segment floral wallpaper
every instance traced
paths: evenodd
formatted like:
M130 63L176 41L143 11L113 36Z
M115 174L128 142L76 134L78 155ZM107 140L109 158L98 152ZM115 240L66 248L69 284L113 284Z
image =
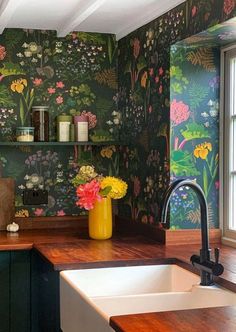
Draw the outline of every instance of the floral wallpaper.
M121 155L121 172L129 182L129 191L124 205L120 206L120 214L124 216L131 216L133 221L159 225L162 198L165 189L175 177L185 177L196 179L204 189L207 196L210 215L211 227L218 227L219 223L217 211L218 207L218 131L219 93L219 55L218 50L204 46L204 38L211 38L211 46L219 45L221 40L226 40L227 36L231 35L230 43L234 40L235 25L236 7L236 0L189 0L156 19L133 32L119 41L118 73L119 77L119 109L122 113L123 120L121 137L132 142L130 146L124 149ZM170 227L174 229L181 228L199 228L199 212L192 193L186 189L179 193L173 198L170 212Z
M79 113L86 114L89 118L89 132L90 140L96 142L117 140L121 122L121 117L117 107L118 100L117 91L117 44L113 35L109 34L85 33L74 32L63 38L57 38L55 31L48 31L13 29L6 29L0 37L0 141L15 141L15 127L20 126L28 126L31 122L31 109L33 105L49 105L50 127L50 141L56 140L56 116L64 113L73 115ZM0 146L0 176L7 177L13 177L16 181L16 216L59 216L84 213L75 206L75 191L70 181L81 164L92 163L101 171L107 174L118 173L119 149L113 145L99 148L90 146L78 148L69 147L57 147L48 145L35 147L30 146L12 147ZM45 206L24 206L22 200L22 193L25 188L34 188L45 189L49 191L49 204Z
M218 127L219 123L219 97L220 53L219 48L200 47L196 48L176 46L172 46L171 51L170 84L170 130L171 148L170 159L171 181L180 178L186 178L195 180L203 189L208 202L209 221L212 227L218 227L218 198L219 182L218 173L219 155L218 157L219 143L218 141L219 133ZM194 228L199 227L200 219L200 212L198 202L196 202L194 193L189 188L185 188L173 195L170 219L170 225L172 229L185 228Z

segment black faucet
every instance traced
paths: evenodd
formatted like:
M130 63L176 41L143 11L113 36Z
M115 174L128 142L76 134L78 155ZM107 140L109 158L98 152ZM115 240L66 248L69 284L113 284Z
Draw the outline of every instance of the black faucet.
M190 259L191 263L200 271L201 281L200 285L207 286L214 284L213 280L213 276L218 276L222 274L225 268L219 263L219 248L215 248L215 262L210 260L210 255L211 249L209 248L208 229L208 215L206 198L202 189L198 184L191 180L179 179L172 183L167 190L164 199L162 208L161 219L161 223L166 223L168 209L171 197L174 192L181 187L187 186L194 190L198 198L200 204L201 224L201 237L202 247L200 250L200 255L192 255Z

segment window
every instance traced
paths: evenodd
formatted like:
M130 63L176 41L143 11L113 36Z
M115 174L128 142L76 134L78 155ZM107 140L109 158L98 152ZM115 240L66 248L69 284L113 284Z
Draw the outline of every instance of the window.
M222 109L221 129L223 129L223 136L221 136L221 158L223 161L221 165L221 203L223 202L221 217L223 218L223 242L236 245L236 45L222 49L222 87L221 91Z

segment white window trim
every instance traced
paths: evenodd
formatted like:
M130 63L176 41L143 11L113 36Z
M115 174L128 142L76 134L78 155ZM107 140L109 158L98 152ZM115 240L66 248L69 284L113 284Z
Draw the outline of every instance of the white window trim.
M220 120L219 133L220 147L219 145L220 153L219 176L220 179L219 206L220 228L222 229L222 243L235 247L236 247L236 231L232 230L229 230L228 226L229 214L229 204L227 204L228 199L230 194L229 191L229 172L227 171L229 166L229 139L226 135L230 132L227 129L229 121L225 122L225 117L229 114L225 112L225 108L227 108L225 97L226 96L225 91L228 91L227 87L225 83L225 56L226 52L234 50L236 55L236 44L227 46L221 49L221 69L220 76L221 80L220 85ZM233 202L230 203L233 204Z

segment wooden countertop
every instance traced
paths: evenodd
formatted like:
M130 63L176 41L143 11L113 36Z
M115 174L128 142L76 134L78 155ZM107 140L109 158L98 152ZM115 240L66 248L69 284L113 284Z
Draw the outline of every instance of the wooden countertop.
M5 232L0 232L0 250L28 250L33 248L37 251L58 271L66 269L86 268L112 266L150 264L177 263L188 269L193 270L189 262L190 255L199 253L199 245L164 246L148 238L140 236L128 236L124 237L116 236L109 240L103 241L97 241L89 239L87 235L75 230L32 230L28 231L21 231L17 234L13 234ZM131 332L136 331L149 332L154 331L171 332L212 331L223 332L236 331L236 311L236 307L215 308L181 311L112 317L111 324L117 331ZM221 245L218 246L221 248L220 259L225 268L224 274L217 278L217 283L236 292L236 249ZM198 329L194 327L198 325Z

